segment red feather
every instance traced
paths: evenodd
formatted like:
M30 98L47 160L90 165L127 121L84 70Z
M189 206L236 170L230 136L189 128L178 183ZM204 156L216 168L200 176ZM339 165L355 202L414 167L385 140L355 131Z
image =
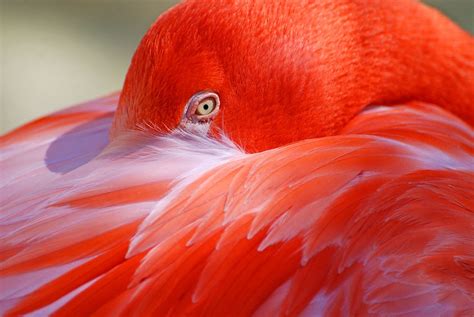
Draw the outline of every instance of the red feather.
M28 198L16 198L14 206L6 199L2 206L10 206L3 214L1 277L3 281L2 306L6 315L19 315L38 310L67 316L88 314L185 315L211 315L340 314L344 315L399 314L428 315L433 313L468 314L474 312L474 248L472 233L474 229L473 169L474 131L469 127L437 107L421 104L388 108L380 107L361 114L347 126L340 136L308 140L270 151L249 155L216 143L206 144L234 154L225 158L220 151L210 155L219 161L198 171L201 161L193 162L198 170L187 176L189 165L170 178L166 167L177 163L171 157L161 157L160 150L151 154L151 144L162 145L173 137L134 138L138 154L124 159L129 143L125 142L64 175L51 172L44 163L31 171L31 162L18 160L15 170L8 170L9 182L2 190L2 199L9 192L13 197L30 187ZM2 138L5 160L43 153L57 140L50 136L78 126L86 126L98 137L108 129L87 125L94 112L99 116L110 107L91 109L87 104L65 114L49 116L50 126L26 126ZM134 180L118 177L120 184L104 178L128 167L134 172L154 165L157 170L152 176L143 174ZM90 113L70 127L68 117L76 117L78 113ZM77 140L86 130L76 129L70 140ZM29 186L32 182L44 184L35 190ZM189 148L192 158L202 155ZM80 159L82 152L69 160ZM32 202L41 206L32 210ZM87 150L97 151L92 144Z
M474 315L474 188L473 69L472 38L434 11L412 0L388 1L347 0L311 2L225 1L206 2L189 1L168 12L156 22L137 49L121 97L113 95L55 113L0 137L1 163L0 200L0 314L7 316L35 315L238 316L391 316ZM210 89L220 94L222 111L213 123L213 138L176 129L187 99L198 91Z

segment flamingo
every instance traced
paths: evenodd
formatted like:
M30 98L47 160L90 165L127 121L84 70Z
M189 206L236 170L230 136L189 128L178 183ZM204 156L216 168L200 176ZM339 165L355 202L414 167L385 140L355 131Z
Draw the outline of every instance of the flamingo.
M189 1L179 4L158 18L141 41L129 68L122 91L48 115L0 137L1 158L0 311L4 316L120 316L474 316L474 39L437 11L413 0L227 1Z

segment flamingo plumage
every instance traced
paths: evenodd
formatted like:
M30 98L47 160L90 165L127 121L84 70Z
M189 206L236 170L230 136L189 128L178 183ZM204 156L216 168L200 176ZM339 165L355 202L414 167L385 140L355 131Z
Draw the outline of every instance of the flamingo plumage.
M1 315L122 316L468 316L474 314L474 89L474 40L442 15L415 1L324 0L315 2L229 1L185 1L159 18L143 39L133 59L122 92L60 111L32 122L0 137L1 160L0 309ZM211 106L211 113L196 112L200 105Z

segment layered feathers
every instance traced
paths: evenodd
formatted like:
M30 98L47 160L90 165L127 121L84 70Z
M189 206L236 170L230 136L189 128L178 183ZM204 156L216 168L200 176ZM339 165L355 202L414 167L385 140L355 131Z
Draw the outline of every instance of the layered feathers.
M474 58L472 37L432 10L412 0L230 1L189 1L163 15L144 37L131 64L121 96L113 95L55 113L0 137L0 229L0 315L190 316L461 316L474 315L474 151L473 108ZM177 127L187 100L196 92L210 89L219 95L221 107L208 136L196 136Z
M383 315L398 314L418 316L449 315L466 315L474 313L474 197L473 130L460 120L434 106L418 103L393 107L376 107L360 114L337 136L308 140L256 154L245 154L228 140L217 141L184 133L162 136L131 132L108 144L83 143L85 137L96 140L106 138L117 97L113 96L47 117L2 137L2 226L0 248L1 308L5 315L20 315L28 313L66 315L157 315L161 316L198 315ZM64 155L68 160L54 160L50 150L63 138L81 147L78 153L73 146Z

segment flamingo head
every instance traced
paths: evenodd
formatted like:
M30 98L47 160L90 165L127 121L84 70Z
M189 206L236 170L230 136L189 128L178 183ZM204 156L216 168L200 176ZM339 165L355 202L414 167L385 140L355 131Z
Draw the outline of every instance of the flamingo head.
M439 47L427 59L428 50L414 50L419 40L419 23L413 23L413 30L408 29L409 23L402 23L408 27L400 36L407 50L396 42L396 32L402 32L396 16L406 14L406 5L418 8L421 4L406 0L404 6L388 2L377 2L381 9L369 11L351 1L316 1L308 7L300 1L199 1L191 0L174 7L159 18L144 36L134 56L125 81L111 133L112 138L129 129L143 129L165 134L181 129L214 137L224 134L247 152L258 152L305 139L336 134L363 108L372 103L393 102L415 96L427 101L450 100L445 96L436 96L446 90L438 89L427 90L424 83L417 78L435 78L429 74L417 75L418 70L431 69L423 65L437 59L448 60L439 54L445 51ZM399 12L381 15L389 20L381 22L379 13L383 10ZM429 20L433 12L426 10L426 15ZM389 32L389 42L382 36ZM388 59L392 54L394 63ZM360 11L360 15L349 14ZM410 36L415 40L409 43Z
M163 15L154 23L141 42L134 56L126 78L112 131L112 137L127 129L143 129L166 133L179 129L216 136L223 133L248 152L256 152L276 147L299 140L328 133L320 127L326 126L324 120L316 120L326 114L332 118L332 110L328 109L318 115L310 107L323 108L320 91L312 78L316 64L311 47L305 47L301 27L288 35L287 19L294 19L289 10L285 13L266 11L263 3L234 3L214 1L210 2L189 1L175 7Z

